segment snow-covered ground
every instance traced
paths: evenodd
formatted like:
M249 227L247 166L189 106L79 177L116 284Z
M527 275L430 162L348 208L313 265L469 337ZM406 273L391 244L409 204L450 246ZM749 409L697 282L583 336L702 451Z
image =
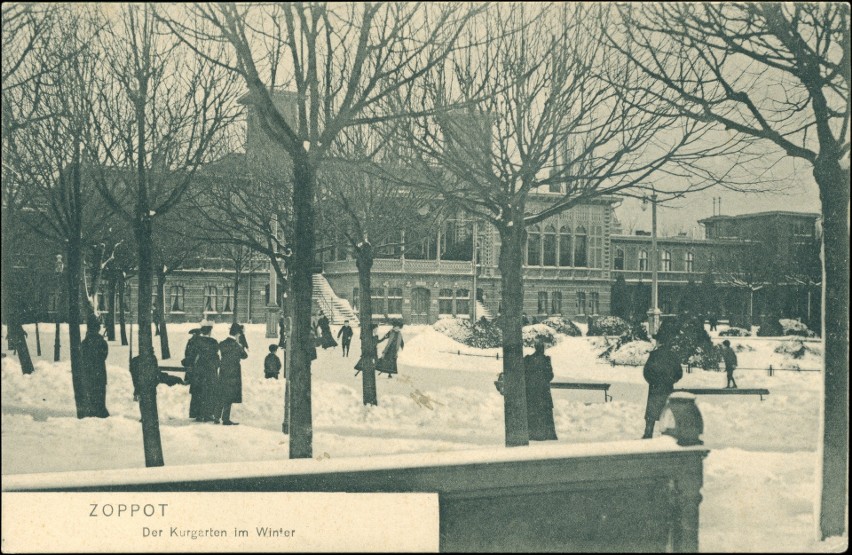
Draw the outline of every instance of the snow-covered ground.
M706 460L700 535L701 551L842 551L847 541L814 542L814 510L816 454L821 372L779 372L770 377L765 370L742 370L735 376L740 387L766 387L772 392L762 403L757 396L701 396L696 400L704 418L704 442L712 451ZM352 370L360 351L357 330L349 359L341 357L340 349L320 351L313 367L314 453L319 459L499 447L503 442L503 401L493 384L502 366L497 349L479 350L461 345L427 326L407 326L403 329L406 345L399 358L400 375L378 380L379 406L366 408L361 402L360 378ZM143 467L141 428L127 368L128 348L110 343L107 405L110 419L75 419L65 326L62 333L62 361L53 363L53 325L39 325L43 356L35 356L35 326L26 326L37 372L24 377L14 355L2 358L2 474L17 474L71 470ZM249 358L243 363L243 403L235 406L231 417L242 425L230 428L188 420L189 395L186 386L158 387L158 398L165 463L175 465L284 459L288 457L288 437L281 433L284 381L263 380L263 362L269 342L261 325L248 325ZM636 439L642 434L646 386L639 366L611 366L597 356L602 346L599 338L561 336L557 345L549 350L557 381L603 381L611 384L612 402L604 403L601 391L554 390L554 415L560 443L583 443ZM781 339L730 338L743 368L792 367L821 368L820 343L807 343L817 351L797 360L775 350ZM725 373L697 371L685 375L677 387L724 387ZM178 365L192 324L169 326L172 359L164 364ZM227 324L215 325L212 335L220 340L226 336Z

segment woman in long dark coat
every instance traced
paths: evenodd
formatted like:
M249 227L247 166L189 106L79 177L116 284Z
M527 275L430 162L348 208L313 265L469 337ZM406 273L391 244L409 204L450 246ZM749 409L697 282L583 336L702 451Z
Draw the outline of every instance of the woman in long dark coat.
M218 387L220 407L213 422L218 423L221 415L222 425L235 425L239 424L230 420L231 404L242 403L241 360L247 358L248 356L239 339L243 332L242 326L238 324L232 324L230 331L230 336L219 344L219 350L221 355Z
M682 378L682 368L679 360L667 344L660 344L650 353L643 370L643 376L649 385L645 416L646 425L643 439L648 439L652 437L655 423L660 417L665 408L668 397L673 391L673 385Z
M550 384L554 376L550 357L544 354L545 346L540 340L535 346L535 352L524 357L524 366L525 374L529 439L540 441L557 439L553 414L553 405Z
M320 330L320 344L323 349L334 347L338 345L331 332L329 320L325 314L321 313L319 320L317 322L317 326Z
M100 323L96 316L90 316L87 323L87 332L85 338L81 343L81 352L82 366L84 370L85 398L87 399L86 416L105 418L109 416L105 403L107 380L107 373L105 363L108 353L108 345L106 341L100 334Z
M398 373L397 360L399 352L404 346L404 341L401 333L401 329L403 325L401 322L395 322L392 328L378 343L386 340L388 341L383 352L382 356L378 359L376 369L380 373L387 373L389 378Z

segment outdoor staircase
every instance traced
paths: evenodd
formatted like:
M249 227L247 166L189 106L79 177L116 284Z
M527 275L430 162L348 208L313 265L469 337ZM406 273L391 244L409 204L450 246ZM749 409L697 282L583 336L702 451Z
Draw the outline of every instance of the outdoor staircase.
M338 297L326 279L322 274L316 273L312 277L313 288L312 295L313 300L329 319L330 323L334 325L342 325L346 319L355 325L359 322L356 314L347 300Z
M483 316L489 321L493 320L493 316L490 311L486 308L482 302L477 300L476 303L476 311L477 319L481 319Z

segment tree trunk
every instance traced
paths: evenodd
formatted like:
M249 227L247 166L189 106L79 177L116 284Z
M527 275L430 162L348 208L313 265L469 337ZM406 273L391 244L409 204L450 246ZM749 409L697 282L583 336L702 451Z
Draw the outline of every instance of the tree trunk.
M241 271L237 270L235 273L233 289L232 314L232 323L235 324L239 322L238 311L239 306L238 302L239 296L239 286L241 279ZM248 321L249 317L245 320Z
M115 301L117 284L116 285L117 277L115 272L111 271L109 276L108 289L108 312L105 319L106 332L108 341L115 341L115 317L116 305Z
M846 523L845 514L847 505L848 483L849 367L849 243L850 237L849 226L850 178L848 170L844 171L837 162L822 162L818 161L814 168L814 175L819 186L823 220L823 311L822 334L824 341L824 395L821 428L821 470L819 520L821 538L843 535Z
M34 373L34 367L29 350L24 330L16 315L13 323L7 324L7 335L14 338L13 344L19 359L20 366L23 374L30 374Z
M124 275L118 276L118 295L119 317L119 323L121 343L122 346L128 345L128 339L126 329L125 306L125 302L126 279Z
M39 328L39 324L38 320L36 320L35 325L36 342L37 352L37 356L41 357L42 353L41 348L40 337Z
M71 233L71 239L67 245L66 260L67 258L66 281L68 296L68 313L69 343L72 378L72 384L78 418L83 418L89 415L88 396L86 388L85 370L82 366L81 347L81 317L80 288L82 268L82 247L79 234Z
M371 277L371 270L373 263L373 250L371 245L366 242L356 249L356 265L358 269L358 277L360 294L359 299L359 309L361 352L360 359L362 366L362 396L364 405L378 405L377 397L375 363L377 355L376 346L373 341L372 324Z
M157 291L156 295L157 303L156 314L158 325L161 349L161 359L166 360L170 358L170 352L168 334L165 315L165 287L166 275L164 271L157 270Z
M157 401L158 365L153 348L151 300L153 284L152 221L148 213L147 206L137 207L137 221L134 227L138 248L138 285L137 304L140 387L139 403L142 420L143 443L146 467L164 466L164 462L159 427Z
M290 458L312 458L311 342L312 273L314 258L315 232L314 227L314 193L316 180L315 169L311 166L306 153L293 157L294 174L293 200L295 227L295 239L291 278L293 310L292 349L292 364L288 374L291 388L290 407L290 433L289 452Z
M523 356L522 321L523 307L523 250L525 235L521 216L509 227L500 227L501 245L499 259L499 266L501 274L502 303L503 309L501 316L503 357L505 444L509 447L529 445L529 439L526 403L526 392Z

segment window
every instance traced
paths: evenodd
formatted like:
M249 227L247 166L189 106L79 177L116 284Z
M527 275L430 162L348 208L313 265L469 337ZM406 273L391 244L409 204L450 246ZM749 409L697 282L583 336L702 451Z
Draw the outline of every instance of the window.
M638 260L638 271L648 271L648 254L646 250L640 250Z
M353 288L352 299L352 306L353 310L358 311L359 309L359 288L355 287L357 288Z
M224 286L222 293L223 305L222 312L230 313L233 312L233 288L229 286Z
M694 253L690 252L686 252L684 258L684 270L687 272L694 272Z
M543 266L556 266L557 253L556 236L556 229L551 225L545 229L543 240Z
M450 289L441 289L439 292L439 315L449 315L453 314L453 291Z
M208 286L210 285L204 287L204 295L205 299L204 308L204 312L217 312L217 288L214 286Z
M562 293L557 291L552 293L551 300L551 314L562 314Z
M385 303L384 288L372 288L371 292L372 306L372 310L373 314L386 314Z
M586 292L577 292L577 314L581 314L583 315L587 314L586 297Z
M527 242L527 265L532 266L537 266L541 265L541 237L540 228L534 225L528 235Z
M614 261L614 270L624 270L624 250L619 248L620 249L616 249Z
M572 252L571 239L571 231L569 226L561 226L559 234L559 266L566 267L571 267L571 256Z
M169 304L171 312L184 312L184 287L180 285L174 285L170 287L170 304Z
M574 245L574 266L579 267L585 267L588 265L587 256L587 233L585 227L581 226L577 228Z
M590 248L590 260L589 267L598 268L603 268L603 227L600 225L594 225L591 227Z
M591 292L589 295L589 313L595 315L599 313L599 292Z
M663 250L661 255L662 265L661 271L668 272L672 271L672 263L671 252L667 250Z
M456 315L464 315L470 313L470 290L466 289L458 289L456 292Z
M541 290L538 294L538 305L537 314L548 314L548 297L547 292Z
M388 291L388 297L387 301L388 309L388 314L398 315L402 314L402 288L390 288Z

